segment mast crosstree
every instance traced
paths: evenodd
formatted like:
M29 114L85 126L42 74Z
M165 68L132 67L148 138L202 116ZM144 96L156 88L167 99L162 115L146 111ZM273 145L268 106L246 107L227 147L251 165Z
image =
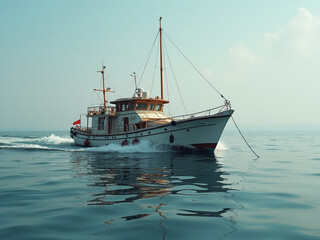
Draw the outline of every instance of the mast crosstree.
M107 107L107 103L108 101L106 99L106 92L113 92L115 91L111 91L110 88L106 88L105 85L105 73L104 68L105 70L106 66L102 65L102 70L100 71L96 71L99 72L102 74L103 88L102 90L100 89L94 89L94 91L101 91L103 92L103 101L104 111L106 111Z

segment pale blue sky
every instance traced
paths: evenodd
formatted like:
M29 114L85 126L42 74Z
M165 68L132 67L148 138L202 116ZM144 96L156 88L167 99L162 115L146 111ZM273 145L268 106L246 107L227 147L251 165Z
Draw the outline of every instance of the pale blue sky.
M102 60L107 67L107 77L111 86L117 92L109 95L110 100L131 95L134 88L134 83L130 75L134 71L141 74L146 57L158 30L158 18L163 16L163 29L192 62L231 102L236 111L234 116L240 125L291 125L320 124L320 114L318 108L320 83L320 0L304 0L258 1L254 0L230 1L203 0L191 1L186 0L138 1L103 1L57 0L53 1L33 0L0 0L0 107L1 111L0 130L61 130L68 129L74 120L79 119L79 113L86 113L86 107L97 103L97 96L91 89L100 87L100 76L96 71L100 69ZM177 53L170 45L168 40L164 38L188 112L197 111L222 104L221 100ZM179 114L183 112L174 81L169 80L169 99L172 103L170 110L171 114ZM155 63L153 58L148 65L151 69L142 80L141 87L150 90L151 78ZM160 95L154 89L159 87L155 83L152 95ZM171 69L167 61L166 69Z

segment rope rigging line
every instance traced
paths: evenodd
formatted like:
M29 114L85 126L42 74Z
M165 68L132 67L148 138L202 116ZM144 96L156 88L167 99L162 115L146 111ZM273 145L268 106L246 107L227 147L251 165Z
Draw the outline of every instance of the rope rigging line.
M167 57L169 62L172 73L177 87L181 101L185 112L187 115L187 112L182 96L177 80L174 72L173 69L169 56L166 46L165 42L163 41L166 54Z
M138 87L139 86L142 79L144 73L147 66L152 52L154 48L154 46L158 37L158 36L160 32L159 30L155 38L151 48L149 52L149 56L148 57L145 65L141 75L140 79L138 83Z
M169 97L166 99L170 101L169 88L167 73L167 72L166 70L164 71L166 84L167 93L167 97ZM166 69L166 62L166 58L165 57L163 58L164 68L162 69ZM169 116L171 116L171 109L170 104L168 104L169 112Z
M101 104L102 101L103 103L103 100L99 94L98 95L97 91L93 91L92 96L91 105L93 106ZM99 83L99 89L100 89L104 88L101 86L103 85L102 80L103 79L102 76L101 77L99 73L100 78ZM93 103L93 101L97 101L93 99L94 95L97 97L99 102L97 103Z
M157 61L158 61L157 57L159 53L159 48L157 48L157 54L156 55L154 68L152 82L151 86L150 95L152 94L153 86L156 72L157 66Z
M229 101L212 85L204 76L192 63L183 53L177 46L163 30L163 32L165 35L176 48L180 53L189 63L200 75L217 93L224 99L227 101Z
M238 131L247 145L254 155L258 158L260 158L252 148L249 144L240 130L233 117L232 115L231 117Z

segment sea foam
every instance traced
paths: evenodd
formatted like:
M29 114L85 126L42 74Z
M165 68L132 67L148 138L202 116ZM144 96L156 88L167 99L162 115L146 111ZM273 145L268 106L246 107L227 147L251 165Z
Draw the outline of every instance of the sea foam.
M73 143L73 139L72 139L69 137L63 137L57 136L53 134L52 134L48 137L43 137L38 140L39 142L40 143L56 145L68 143Z
M149 153L164 152L168 151L168 149L160 145L150 143L149 141L142 141L138 144L134 145L121 146L120 144L110 144L105 146L97 147L86 148L85 151L92 152L111 152L130 153Z

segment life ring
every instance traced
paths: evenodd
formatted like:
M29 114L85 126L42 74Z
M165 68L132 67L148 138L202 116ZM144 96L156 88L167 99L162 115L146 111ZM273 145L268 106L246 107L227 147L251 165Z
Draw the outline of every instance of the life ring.
M132 144L135 145L135 144L139 144L139 140L136 138L132 140Z
M87 147L88 147L90 143L88 139L87 138L84 142L84 146Z
M129 143L128 140L124 140L121 144L123 146L129 145L127 144Z

